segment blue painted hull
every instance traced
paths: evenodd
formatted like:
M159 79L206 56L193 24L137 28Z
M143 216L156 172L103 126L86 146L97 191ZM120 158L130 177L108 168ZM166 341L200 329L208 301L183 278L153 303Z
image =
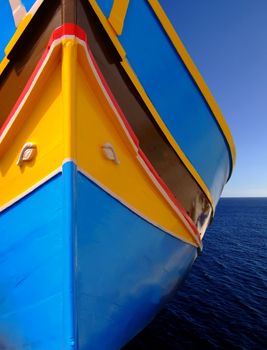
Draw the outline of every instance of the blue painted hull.
M64 171L0 214L0 225L2 229L0 240L0 347L19 349L26 348L35 349L119 349L147 324L175 290L187 273L197 255L196 248L177 239L155 227L128 209L79 172L73 163L68 163L63 166Z
M70 349L69 342L65 329L71 328L68 324L70 320L68 308L70 302L68 296L70 278L68 269L70 259L69 240L64 229L64 208L63 175L58 175L47 183L0 214L0 225L1 229L0 246L0 348L9 349Z
M161 24L152 11L148 1L142 0L130 1L122 33L118 38L127 54L127 59L134 70L145 91L174 138L205 183L211 193L214 203L217 204L224 186L230 175L232 167L232 162L229 147L223 134L209 106L191 75L163 29ZM112 1L97 0L105 16L109 17L112 7Z

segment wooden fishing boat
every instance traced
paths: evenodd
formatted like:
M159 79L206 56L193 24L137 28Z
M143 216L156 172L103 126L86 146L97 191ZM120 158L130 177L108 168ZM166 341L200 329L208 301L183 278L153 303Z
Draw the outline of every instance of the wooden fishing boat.
M157 0L1 0L2 21L0 40L0 317L0 349L119 349L148 324L185 277L202 247L202 238L212 218L223 187L230 177L235 159L235 150L230 132L216 103Z

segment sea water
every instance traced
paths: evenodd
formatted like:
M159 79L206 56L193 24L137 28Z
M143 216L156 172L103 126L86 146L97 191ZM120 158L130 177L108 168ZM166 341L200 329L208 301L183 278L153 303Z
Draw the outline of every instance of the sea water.
M220 200L215 217L204 238L204 249L202 254L196 261L191 271L183 285L170 302L151 324L125 347L125 350L164 349L243 349L254 350L258 349L267 350L267 198L225 198Z

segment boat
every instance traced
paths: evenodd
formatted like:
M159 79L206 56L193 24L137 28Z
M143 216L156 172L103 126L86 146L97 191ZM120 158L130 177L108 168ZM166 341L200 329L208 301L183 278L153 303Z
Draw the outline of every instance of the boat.
M230 131L218 106L158 0L1 0L2 21L0 40L0 275L0 349L58 349L119 349L147 325L175 292L188 273L197 256L201 253L204 234L213 217L224 186L231 175L235 161L235 147Z

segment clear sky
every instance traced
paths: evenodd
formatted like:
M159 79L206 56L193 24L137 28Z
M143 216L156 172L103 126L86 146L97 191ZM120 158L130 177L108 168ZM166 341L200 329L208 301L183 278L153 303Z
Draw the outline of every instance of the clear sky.
M161 4L167 13L187 49L219 105L232 132L236 146L237 156L237 161L232 177L226 186L223 195L228 197L243 196L267 196L267 0L160 0Z

